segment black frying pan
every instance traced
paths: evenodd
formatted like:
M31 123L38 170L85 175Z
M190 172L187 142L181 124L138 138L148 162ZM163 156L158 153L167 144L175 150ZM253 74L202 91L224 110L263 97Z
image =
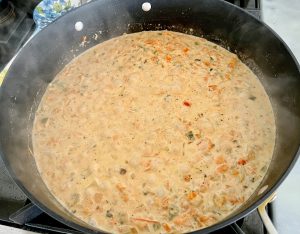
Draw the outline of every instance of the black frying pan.
M42 96L47 86L59 71L75 56L103 41L119 35L145 30L155 30L166 29L188 33L204 37L233 51L254 71L261 81L270 97L275 114L277 134L274 156L267 174L259 188L247 202L238 210L221 222L197 232L204 233L214 231L243 217L256 208L269 196L273 193L289 172L297 159L300 140L300 77L298 64L288 48L280 38L267 26L244 11L225 2L217 0L151 0L152 8L148 13L142 10L142 0L99 0L74 10L57 20L39 33L23 48L10 68L1 88L0 103L0 129L2 157L12 177L33 203L50 215L62 222L76 229L86 232L96 232L92 227L76 218L62 207L49 192L42 180L31 154L31 133L34 114ZM84 27L82 31L76 31L74 26L77 21L83 21ZM80 46L84 35L88 42L84 48ZM95 33L99 34L97 40L92 38Z

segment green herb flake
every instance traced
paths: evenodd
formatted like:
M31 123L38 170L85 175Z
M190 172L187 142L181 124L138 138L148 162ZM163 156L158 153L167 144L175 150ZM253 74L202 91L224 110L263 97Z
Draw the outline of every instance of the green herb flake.
M171 100L171 95L167 94L163 99L165 100L163 101L170 102Z
M194 42L195 45L199 45L199 42L195 41L197 42Z
M250 100L255 101L256 97L252 95L250 95L249 98Z
M261 172L266 172L268 168L267 167L266 165L261 168Z
M110 210L107 210L106 213L106 217L111 218L113 217L113 215Z
M121 167L119 172L121 175L125 175L127 171L126 169L122 168Z
M186 133L186 135L189 141L193 142L195 139L195 137L192 131L190 131Z
M43 118L40 120L42 124L46 124L48 122L48 118L46 117L44 118Z
M153 223L153 227L154 231L158 231L161 227L161 224L159 223Z
M146 48L144 46L140 45L137 45L142 49L144 50L142 51L146 51Z
M169 220L171 220L178 215L179 211L179 208L177 206L173 205L172 204L169 208Z

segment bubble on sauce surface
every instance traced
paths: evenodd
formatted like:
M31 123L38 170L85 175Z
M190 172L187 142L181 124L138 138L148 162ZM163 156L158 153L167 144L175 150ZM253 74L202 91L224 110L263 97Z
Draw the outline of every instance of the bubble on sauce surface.
M151 4L148 2L144 2L142 5L142 10L147 12L148 11L152 10L151 9Z
M81 31L82 30L84 26L82 22L80 21L79 21L75 23L75 30L77 31Z

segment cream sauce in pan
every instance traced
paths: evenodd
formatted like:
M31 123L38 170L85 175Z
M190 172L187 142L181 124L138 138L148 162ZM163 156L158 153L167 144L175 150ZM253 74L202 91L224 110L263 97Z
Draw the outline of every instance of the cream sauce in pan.
M46 185L63 206L79 218L100 229L115 233L150 233L187 232L206 227L222 220L245 202L254 192L264 177L272 156L275 140L275 128L274 117L269 99L260 82L250 69L233 54L219 46L201 38L168 31L133 33L112 39L90 49L75 59L62 70L48 87L36 114L33 132L34 154L38 168Z

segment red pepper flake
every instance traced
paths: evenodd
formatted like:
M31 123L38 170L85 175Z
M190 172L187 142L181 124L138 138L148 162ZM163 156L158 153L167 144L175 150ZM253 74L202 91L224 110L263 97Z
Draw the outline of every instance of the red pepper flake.
M239 159L238 162L239 165L244 165L248 162L247 161L243 159Z
M191 107L191 103L187 101L184 101L183 104L184 105L188 107Z

